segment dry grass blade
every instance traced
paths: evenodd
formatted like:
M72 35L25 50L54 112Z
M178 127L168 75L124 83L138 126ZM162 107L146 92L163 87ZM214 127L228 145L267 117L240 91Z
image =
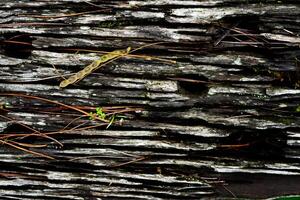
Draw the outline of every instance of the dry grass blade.
M176 61L174 60L167 59L161 58L154 56L141 55L135 54L127 54L129 55L125 55L124 57L135 58L141 58L147 60L156 60L169 63L174 64L176 64ZM63 50L67 50L79 52L86 52L97 53L101 53L105 54L110 52L107 51L99 51L95 50L81 49L68 48L64 48Z
M53 160L55 160L55 158L50 156L48 156L48 155L33 151L29 150L19 146L15 145L3 140L0 140L0 143L2 143L15 148L16 149L18 149L25 152L38 156L46 158Z
M23 94L15 93L0 93L0 96L17 96L26 98L39 100L50 103L62 106L69 109L74 110L81 113L88 117L91 115L89 113L81 109L75 108L77 107L72 106L56 101L40 97ZM108 121L106 120L101 119L97 117L95 119L108 123Z
M13 144L25 147L32 148L40 148L47 147L47 144L34 144L22 143L14 141L10 141L10 143L14 143Z
M130 161L115 165L109 167L116 168L114 167L119 167L127 165L133 163L143 160L144 160L148 157L143 156L141 157Z
M13 123L19 124L19 125L28 129L34 132L27 134L9 134L2 137L0 138L3 139L7 139L11 137L21 138L23 139L30 136L35 136L42 137L48 139L49 139L55 142L61 146L63 146L59 141L40 132L32 128L25 124L19 122L15 120L5 116L1 115L0 116L1 117Z

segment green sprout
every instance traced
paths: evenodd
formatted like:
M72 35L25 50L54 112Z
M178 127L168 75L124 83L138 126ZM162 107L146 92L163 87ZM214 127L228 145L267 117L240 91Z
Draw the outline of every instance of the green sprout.
M115 114L109 115L108 115L104 112L102 107L98 107L94 110L97 112L90 112L89 115L89 119L91 120L95 120L97 118L103 120L108 120L109 122L106 128L107 129L117 120L121 122L122 122L124 118L125 120L127 117L128 116Z
M106 114L104 113L102 108L101 107L97 107L96 109L96 113L99 118L101 119L105 119L106 118Z
M90 120L94 120L96 118L100 118L98 119L105 120L106 118L106 116L105 111L104 113L102 107L97 107L96 110L95 114L94 112L90 112L89 115L90 115L89 118Z

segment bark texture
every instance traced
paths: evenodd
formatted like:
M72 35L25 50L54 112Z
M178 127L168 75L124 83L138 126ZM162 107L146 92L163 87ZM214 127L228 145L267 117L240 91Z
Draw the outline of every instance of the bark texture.
M63 200L130 199L196 199L263 198L291 194L299 194L300 174L300 48L300 7L297 0L278 1L274 0L189 0L185 1L175 0L130 1L67 0L53 1L48 0L26 1L1 0L0 5L0 132L1 136L0 161L0 199L59 199ZM110 51L118 49L136 48L158 42L162 42L133 52L141 56L126 56L106 65L76 84L64 89L58 87L62 75L67 76L78 71L100 57L91 50ZM55 104L23 95L40 97L70 105L89 112L100 106L106 111L121 110L127 118L115 121L107 130L96 119L79 118L82 114ZM9 134L32 133L25 125L44 133L67 129L51 136L62 144L48 138L31 136L11 140L3 138ZM18 142L29 144L25 149L53 157L55 160L39 157L15 148L12 144L19 146ZM32 145L47 144L41 148ZM97 126L86 130L84 126Z

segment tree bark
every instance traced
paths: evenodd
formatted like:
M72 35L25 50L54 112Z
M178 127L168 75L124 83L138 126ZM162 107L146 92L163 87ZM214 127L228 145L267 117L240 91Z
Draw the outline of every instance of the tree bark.
M136 1L92 1L72 0L50 1L15 1L5 0L0 2L0 138L1 145L0 154L0 193L2 199L93 199L192 199L267 198L284 195L299 195L300 171L300 88L300 45L300 7L297 0L277 1L240 0ZM67 77L82 69L106 52L129 47L134 48L146 47L105 65L79 82L63 89L58 87L63 75ZM113 123L90 119L77 110L95 113L100 106L106 113L120 112ZM52 133L51 138L39 133ZM21 137L16 136L31 133L31 136ZM73 107L67 109L62 104Z

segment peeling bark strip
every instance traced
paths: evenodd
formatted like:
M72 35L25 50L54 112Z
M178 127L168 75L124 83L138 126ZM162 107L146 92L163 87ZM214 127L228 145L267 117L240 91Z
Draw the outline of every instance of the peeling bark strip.
M1 0L0 5L0 152L0 199L34 200L51 199L73 200L100 199L192 199L265 198L290 194L299 194L300 174L300 117L300 53L299 44L300 26L299 22L300 8L298 0L283 1L210 0L96 1L72 0L50 1L21 1ZM97 70L78 83L63 90L58 87L62 75L70 76L79 71L105 53L129 47L135 48L161 41L156 46L148 46ZM42 155L51 156L57 160L50 160Z

